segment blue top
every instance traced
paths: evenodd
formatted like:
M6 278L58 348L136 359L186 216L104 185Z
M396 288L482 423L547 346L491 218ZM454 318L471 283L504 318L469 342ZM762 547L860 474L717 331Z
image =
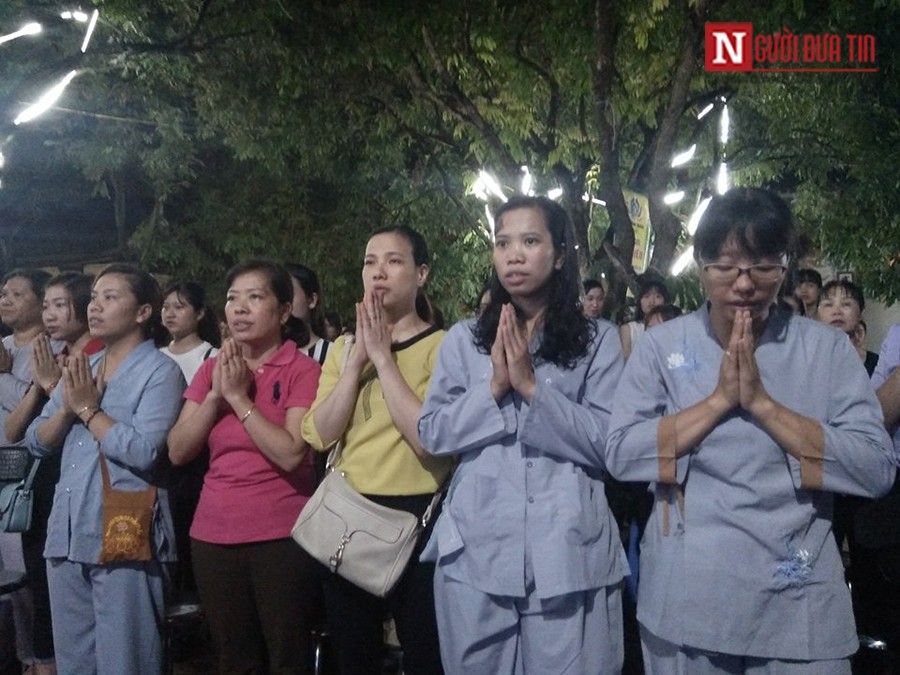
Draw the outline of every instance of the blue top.
M530 405L513 390L497 404L490 391L492 372L490 356L479 352L473 342L472 321L455 325L444 339L418 425L421 443L433 455L459 455L460 463L454 475L444 507L422 559L437 560L443 572L486 593L515 597L526 596L526 578L533 579L538 597L545 598L619 583L627 567L616 524L605 499L603 451L615 388L623 365L617 330L606 321L596 321L596 335L584 355L570 371L545 362L535 366L536 388Z
M0 444L11 445L5 436L5 422L10 412L17 407L25 395L33 379L30 358L33 347L33 339L22 346L17 345L13 335L9 335L2 339L2 347L7 349L11 356L12 363L10 373L0 373ZM51 348L54 354L58 353L65 345L63 341L51 340ZM24 445L24 440L14 444L15 445Z
M872 375L871 382L876 391L883 384L900 365L900 324L895 324L890 329L881 346L878 363ZM893 435L895 452L900 456L900 428Z
M821 490L802 487L800 462L787 454L753 418L741 409L730 412L692 451L677 459L677 486L655 483L656 502L642 542L638 619L650 632L674 644L724 653L776 659L815 660L845 658L859 647L841 560L831 530L832 492L878 497L889 489L895 476L895 462L877 401L862 363L845 334L821 323L777 311L770 318L754 353L762 382L770 397L797 413L821 421L824 437ZM607 448L607 464L612 475L625 481L660 481L657 430L661 419L708 398L717 384L723 351L713 332L707 307L649 330L626 365L614 407Z
M88 429L78 421L73 424L63 443L61 474L55 492L44 555L84 563L98 563L102 540L102 481L98 450L107 458L112 489L137 492L147 489L158 468L158 461L165 453L166 438L180 411L185 383L179 365L159 352L151 341L145 341L129 353L111 376L100 402L102 410L116 422L99 443ZM176 560L175 540L167 491L159 487L153 522L154 545L157 559L164 562ZM59 448L49 448L38 443L36 430L60 408L63 389L60 385L26 432L26 442L34 456L47 456L59 452ZM95 375L105 350L91 357L91 367Z

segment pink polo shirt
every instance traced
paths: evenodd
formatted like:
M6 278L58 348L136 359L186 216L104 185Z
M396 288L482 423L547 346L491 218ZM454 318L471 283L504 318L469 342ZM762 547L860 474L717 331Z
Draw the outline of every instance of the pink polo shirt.
M231 544L272 540L288 537L295 520L315 488L313 452L308 452L300 467L292 472L283 472L259 451L236 415L227 404L223 403L220 416L209 435L210 461L190 533L191 537L208 543ZM298 351L294 343L288 340L266 363L255 371L251 393L257 413L276 424L283 426L287 407L309 408L315 398L320 371L319 365L312 359ZM205 360L184 395L187 399L201 404L211 387L213 369L217 356Z

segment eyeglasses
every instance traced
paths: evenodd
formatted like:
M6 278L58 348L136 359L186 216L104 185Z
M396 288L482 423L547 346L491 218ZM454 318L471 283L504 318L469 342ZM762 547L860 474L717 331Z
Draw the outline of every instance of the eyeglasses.
M751 280L756 283L771 283L777 281L786 270L786 266L781 264L763 263L756 264L745 267L716 263L701 263L701 268L707 275L711 281L725 283L732 283L738 279L742 273L747 273Z

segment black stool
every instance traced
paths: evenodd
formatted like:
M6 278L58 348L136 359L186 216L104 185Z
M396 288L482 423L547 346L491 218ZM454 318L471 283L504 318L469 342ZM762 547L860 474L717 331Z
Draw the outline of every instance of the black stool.
M166 675L174 675L174 652L175 636L186 631L200 628L205 618L202 608L198 602L175 602L166 606L163 631L164 647L164 671Z

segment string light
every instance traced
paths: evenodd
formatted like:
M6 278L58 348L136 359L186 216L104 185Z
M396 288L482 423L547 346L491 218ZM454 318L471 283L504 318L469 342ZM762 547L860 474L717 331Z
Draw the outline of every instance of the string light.
M15 118L14 124L17 125L27 122L37 117L42 114L52 106L59 98L67 86L77 74L78 70L71 70L63 79L41 95L37 102L27 108Z
M534 196L533 185L533 177L529 170L528 166L524 166L520 167L524 174L522 178L521 189L522 194L530 196Z
M675 168L687 163L693 158L697 148L696 144L692 144L688 149L676 155L673 158L671 162L671 167Z
M680 275L688 266L693 259L693 253L694 249L691 244L676 260L671 269L671 273L674 277Z
M34 22L32 22L27 24L17 31L6 35L0 36L0 44L16 39L23 36L39 34L42 30L41 24Z
M89 18L88 14L80 10L75 10L73 11L67 10L60 13L60 17L65 20L73 20L82 23L86 23Z
M694 235L701 219L711 200L711 197L706 197L699 203L697 207L691 215L688 221L687 228L688 233L691 237Z
M86 52L89 43L96 26L99 16L99 10L95 9L91 16L81 48L82 53Z
M725 161L720 162L717 179L717 190L718 194L724 194L730 187L730 177L727 164Z
M673 205L678 203L683 200L685 195L684 191L677 191L672 193L666 194L663 198L664 203L668 205Z
M720 140L723 145L727 144L729 136L730 117L727 104L723 104L722 111L720 118Z

